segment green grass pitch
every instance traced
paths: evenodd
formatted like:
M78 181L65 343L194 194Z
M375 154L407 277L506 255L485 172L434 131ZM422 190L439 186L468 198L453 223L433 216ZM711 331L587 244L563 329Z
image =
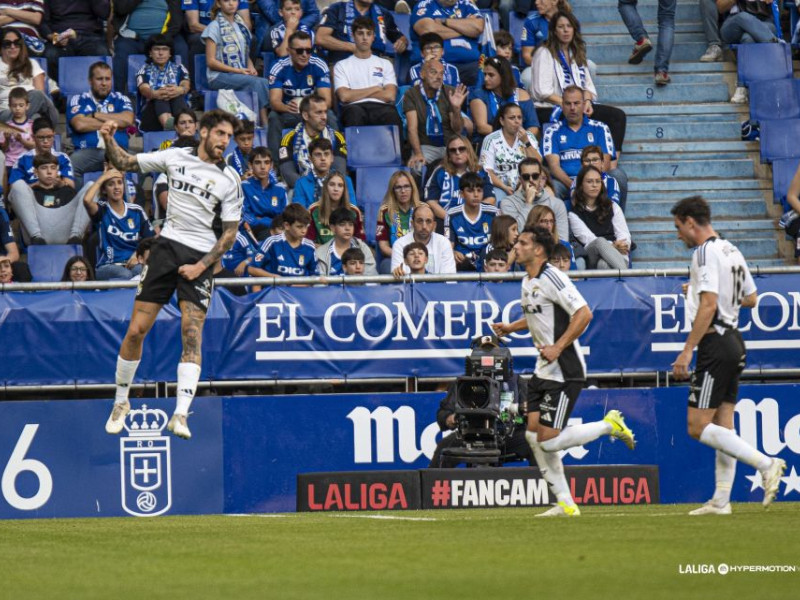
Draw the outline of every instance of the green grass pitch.
M517 598L622 599L792 599L800 596L800 503L777 503L766 511L758 504L736 504L732 516L689 517L686 512L697 505L662 505L627 507L586 507L579 519L534 519L542 509L491 509L371 513L330 513L269 515L0 521L0 598L139 599L161 598L400 599L436 598L501 600ZM762 573L692 574L680 571L720 563L731 565L787 565L796 567L796 572Z

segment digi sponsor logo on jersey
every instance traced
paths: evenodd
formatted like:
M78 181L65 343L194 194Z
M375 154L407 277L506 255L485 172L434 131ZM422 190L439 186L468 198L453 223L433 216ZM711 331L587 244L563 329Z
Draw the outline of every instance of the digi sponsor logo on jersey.
M489 236L485 235L473 236L463 236L459 235L458 238L459 244L462 246L471 247L484 246L489 243Z
M109 235L120 238L128 242L137 242L139 238L139 232L127 232L120 229L116 226L112 224L110 224L107 229ZM133 227L132 219L129 219L129 226Z

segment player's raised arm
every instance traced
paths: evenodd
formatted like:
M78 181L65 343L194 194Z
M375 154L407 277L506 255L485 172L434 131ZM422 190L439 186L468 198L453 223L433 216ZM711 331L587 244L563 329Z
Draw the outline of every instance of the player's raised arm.
M110 121L106 121L99 130L99 132L103 139L106 147L106 156L109 162L116 168L124 172L129 171L140 173L141 171L136 157L128 153L117 144L114 136L118 128L117 123Z

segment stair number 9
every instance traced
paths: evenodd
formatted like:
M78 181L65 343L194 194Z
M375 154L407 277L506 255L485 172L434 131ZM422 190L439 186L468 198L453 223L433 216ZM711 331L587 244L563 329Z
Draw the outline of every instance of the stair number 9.
M654 90L652 87L648 87L647 89L646 87L646 95L647 99L652 99L654 95Z

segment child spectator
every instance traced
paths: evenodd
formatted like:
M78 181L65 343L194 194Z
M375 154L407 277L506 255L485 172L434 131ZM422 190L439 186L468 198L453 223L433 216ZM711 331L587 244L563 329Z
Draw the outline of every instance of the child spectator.
M574 263L572 255L568 247L560 243L555 245L555 246L548 262L563 272L568 272L574 267Z
M9 94L9 107L12 117L5 123L19 132L14 133L6 132L0 132L0 148L5 154L5 168L10 169L14 166L22 154L34 148L33 129L33 121L27 115L29 106L28 93L23 87L14 87ZM7 181L4 177L3 186L7 190Z
M292 203L283 212L284 231L265 240L260 247L260 253L254 257L253 263L247 268L248 273L255 277L286 277L313 276L317 275L315 251L314 243L305 238L312 218L309 213L302 205Z
M82 256L72 256L66 261L60 282L72 282L95 281L94 272L90 263Z
M320 276L331 275L339 275L344 274L344 253L350 249L360 249L365 257L362 272L366 271L366 275L377 275L374 256L367 244L354 236L356 225L353 213L344 206L340 206L330 214L330 228L332 232L332 238L327 242L316 248L317 269Z
M484 272L489 273L504 273L510 271L510 263L508 253L498 247L487 252L484 259Z
M491 242L486 248L486 255L495 250L501 250L506 253L506 259L510 266L515 262L515 251L514 247L519 234L518 224L515 218L508 215L502 214L495 217L492 223L490 232Z
M404 263L409 269L409 275L423 275L427 273L426 269L428 258L428 250L426 245L419 242L412 242L403 249ZM399 276L396 272L394 276Z
M240 120L240 128L235 132L234 139L236 146L232 153L228 157L227 161L230 166L235 169L243 180L252 176L252 172L249 162L253 147L255 135L255 125L252 121L244 120Z
M314 34L313 29L301 22L303 16L303 12L300 0L281 0L280 5L279 14L281 18L280 22L273 26L269 33L269 51L273 52L279 57L284 57L288 55L288 42L291 35L297 31L301 31L307 34L311 37L312 47L314 40Z
M448 210L445 222L445 229L451 242L458 271L479 271L482 267L482 255L491 238L490 233L493 220L499 211L496 207L482 203L483 197L483 179L476 173L467 173L459 179L460 189L464 201L463 205L452 208Z
M442 38L439 34L431 32L422 35L419 40L421 51L421 55L422 61L412 66L409 73L412 86L417 84L420 80L420 73L422 65L427 61L436 60L440 61L444 67L444 74L443 85L447 85L455 88L460 82L459 72L455 66L443 60L444 48L444 42Z
M282 213L288 204L286 192L284 188L273 181L270 176L273 163L272 155L266 147L261 146L254 149L251 155L251 169L253 176L243 181L242 188L244 199L242 214L243 221L242 228L253 240L260 242L270 236L270 229L274 218Z
M344 252L341 260L343 265L344 275L357 276L364 274L365 264L365 253L359 248L350 248Z
M13 275L11 259L7 256L3 255L0 258L0 284L6 284L13 283Z
M146 61L136 74L136 82L139 99L140 129L144 131L154 131L169 130L173 128L175 120L182 111L189 109L186 98L191 86L189 71L174 60L174 50L171 38L163 34L157 34L150 37L145 44Z
M332 168L335 159L333 151L333 145L329 139L320 136L307 144L312 167L306 175L297 179L294 190L293 202L300 204L309 209L313 203L319 202L322 196L323 184L328 174L332 172ZM348 198L356 198L355 191L349 176L345 176L347 187Z

